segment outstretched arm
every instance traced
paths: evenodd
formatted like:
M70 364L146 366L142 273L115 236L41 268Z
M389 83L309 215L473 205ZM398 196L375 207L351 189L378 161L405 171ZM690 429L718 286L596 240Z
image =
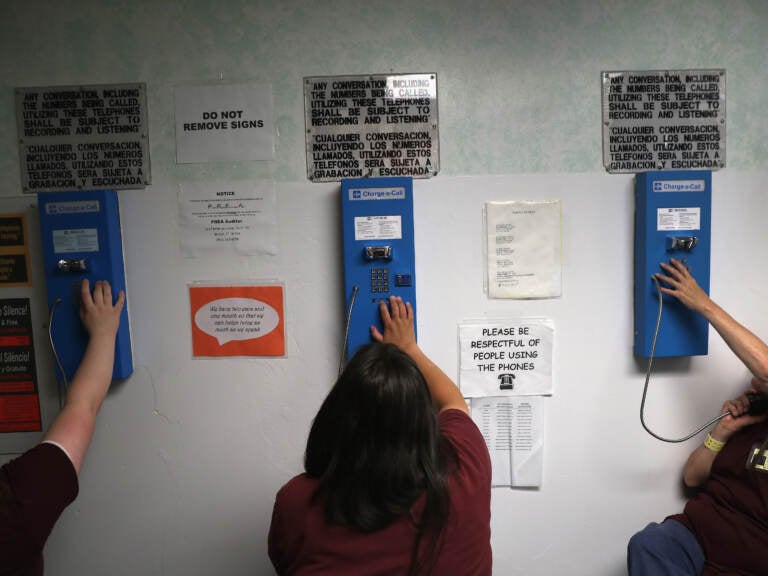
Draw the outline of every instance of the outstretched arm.
M752 385L761 393L768 394L768 345L737 321L711 299L701 288L683 263L672 257L669 264L661 263L664 274L656 273L656 278L668 285L660 287L662 292L674 296L688 308L702 315L715 329L731 349L747 367L755 378Z
M711 438L717 443L725 444L737 432L743 428L766 419L768 415L764 414L758 415L749 415L747 412L749 405L747 394L754 393L755 389L749 389L746 393L733 400L727 402L723 405L721 413L731 412L730 414L721 419L710 433ZM689 487L698 487L704 484L710 475L712 465L719 451L709 448L704 444L702 444L692 452L687 461L683 473L684 484Z
M75 469L78 474L92 437L96 418L112 379L116 335L125 298L124 293L120 292L114 305L110 285L105 281L96 281L91 295L89 283L87 279L81 283L81 299L80 318L90 336L84 356L70 384L63 409L58 415L45 435L44 440L51 441L63 447L71 459Z
M409 302L404 303L401 297L391 296L389 300L389 309L384 301L380 303L380 311L384 330L383 334L372 326L371 331L372 336L376 341L391 343L397 346L412 358L425 378L431 394L433 402L438 411L449 409L457 409L469 414L467 405L459 389L443 371L426 356L416 343L415 335L413 310Z

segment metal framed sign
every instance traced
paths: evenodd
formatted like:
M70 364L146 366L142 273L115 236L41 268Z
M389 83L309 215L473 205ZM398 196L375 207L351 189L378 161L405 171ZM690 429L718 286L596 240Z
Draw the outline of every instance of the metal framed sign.
M611 71L602 73L602 110L603 164L607 171L613 173L633 173L646 171L707 169L716 170L726 166L726 73L724 69L704 69L700 70Z
M307 177L314 182L334 181L354 177L407 176L418 178L430 178L439 172L437 74L422 74L304 77Z
M15 96L22 188L25 193L72 190L144 188L151 180L147 120L146 87L144 83L123 84L16 88Z

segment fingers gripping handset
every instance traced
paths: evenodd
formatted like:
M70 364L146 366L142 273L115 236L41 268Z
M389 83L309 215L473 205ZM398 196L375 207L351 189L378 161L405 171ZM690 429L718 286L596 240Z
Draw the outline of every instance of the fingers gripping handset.
M705 441L696 448L690 455L685 465L683 473L683 480L688 487L701 487L710 476L713 464L718 454L725 446L733 435L744 428L765 420L768 416L764 410L763 401L753 388L749 388L745 393L736 398L727 401L723 404L720 416L713 422L714 426L710 431ZM748 468L763 465L765 460L758 457L768 446L764 445L760 448L754 450L746 464Z
M721 441L726 441L732 434L745 427L765 420L768 416L768 397L758 393L752 387L743 394L736 398L726 401L723 405L720 418L712 433Z

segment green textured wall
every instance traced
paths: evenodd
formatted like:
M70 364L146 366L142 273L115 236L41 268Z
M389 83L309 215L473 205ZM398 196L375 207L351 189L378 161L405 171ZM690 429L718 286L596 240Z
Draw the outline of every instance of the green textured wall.
M277 154L274 162L225 168L229 176L272 177L279 181L305 180L302 76L410 72L438 72L442 175L601 171L600 72L604 70L719 68L727 69L727 167L748 170L766 166L768 121L761 106L768 91L768 3L761 1L547 1L539 2L427 0L418 2L287 1L76 1L6 0L0 8L2 19L0 97L0 167L6 175L0 193L16 194L19 180L12 89L17 86L147 81L153 172L184 180L221 168L175 166L172 87L184 83L253 80L274 85Z

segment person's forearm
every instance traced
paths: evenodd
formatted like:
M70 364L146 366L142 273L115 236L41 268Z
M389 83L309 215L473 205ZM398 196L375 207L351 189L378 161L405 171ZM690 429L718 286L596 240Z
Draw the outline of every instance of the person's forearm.
M710 476L712 464L717 454L702 444L693 451L687 461L683 473L683 480L686 486L693 488L699 487L705 483Z
M109 283L105 281L96 281L91 294L90 282L85 278L80 285L81 299L80 318L90 337L83 358L69 386L63 410L57 415L43 439L61 446L70 458L75 469L78 474L93 434L97 414L105 397L112 379L116 334L119 328L120 315L125 301L125 295L121 290L114 305Z
M683 475L683 479L686 486L693 488L702 486L709 478L711 471L712 465L719 451L730 438L733 432L725 428L719 423L708 435L704 442L695 449L689 457L684 468Z
M725 420L721 419L709 433L704 441L692 452L687 461L683 473L683 479L686 486L694 488L701 486L708 480L714 460L719 452L735 432L732 424L728 425ZM722 410L737 411L735 404L727 402ZM732 415L724 418L733 422Z
M753 384L762 392L768 393L768 346L755 335L739 323L708 296L697 283L683 261L671 258L669 264L661 262L660 265L664 273L655 274L655 278L665 284L660 286L661 293L671 295L678 299L683 305L700 314L712 325L731 349L752 373L756 380Z
M464 399L459 389L449 377L433 362L424 353L414 342L405 351L414 361L424 377L429 388L433 403L438 411L440 411L450 408L458 409L468 413L468 408Z
M95 417L105 397L112 378L115 343L115 337L107 334L100 334L90 338L83 358L71 382L65 404L77 404L86 407Z
M63 447L69 456L77 474L79 472L92 437L97 415L111 382L115 338L108 335L92 337L89 342L83 359L71 382L63 409L54 420L44 437L44 440L53 442Z
M698 311L715 329L730 348L763 386L760 391L768 394L768 346L759 338L722 309L719 305L709 298L707 301Z

